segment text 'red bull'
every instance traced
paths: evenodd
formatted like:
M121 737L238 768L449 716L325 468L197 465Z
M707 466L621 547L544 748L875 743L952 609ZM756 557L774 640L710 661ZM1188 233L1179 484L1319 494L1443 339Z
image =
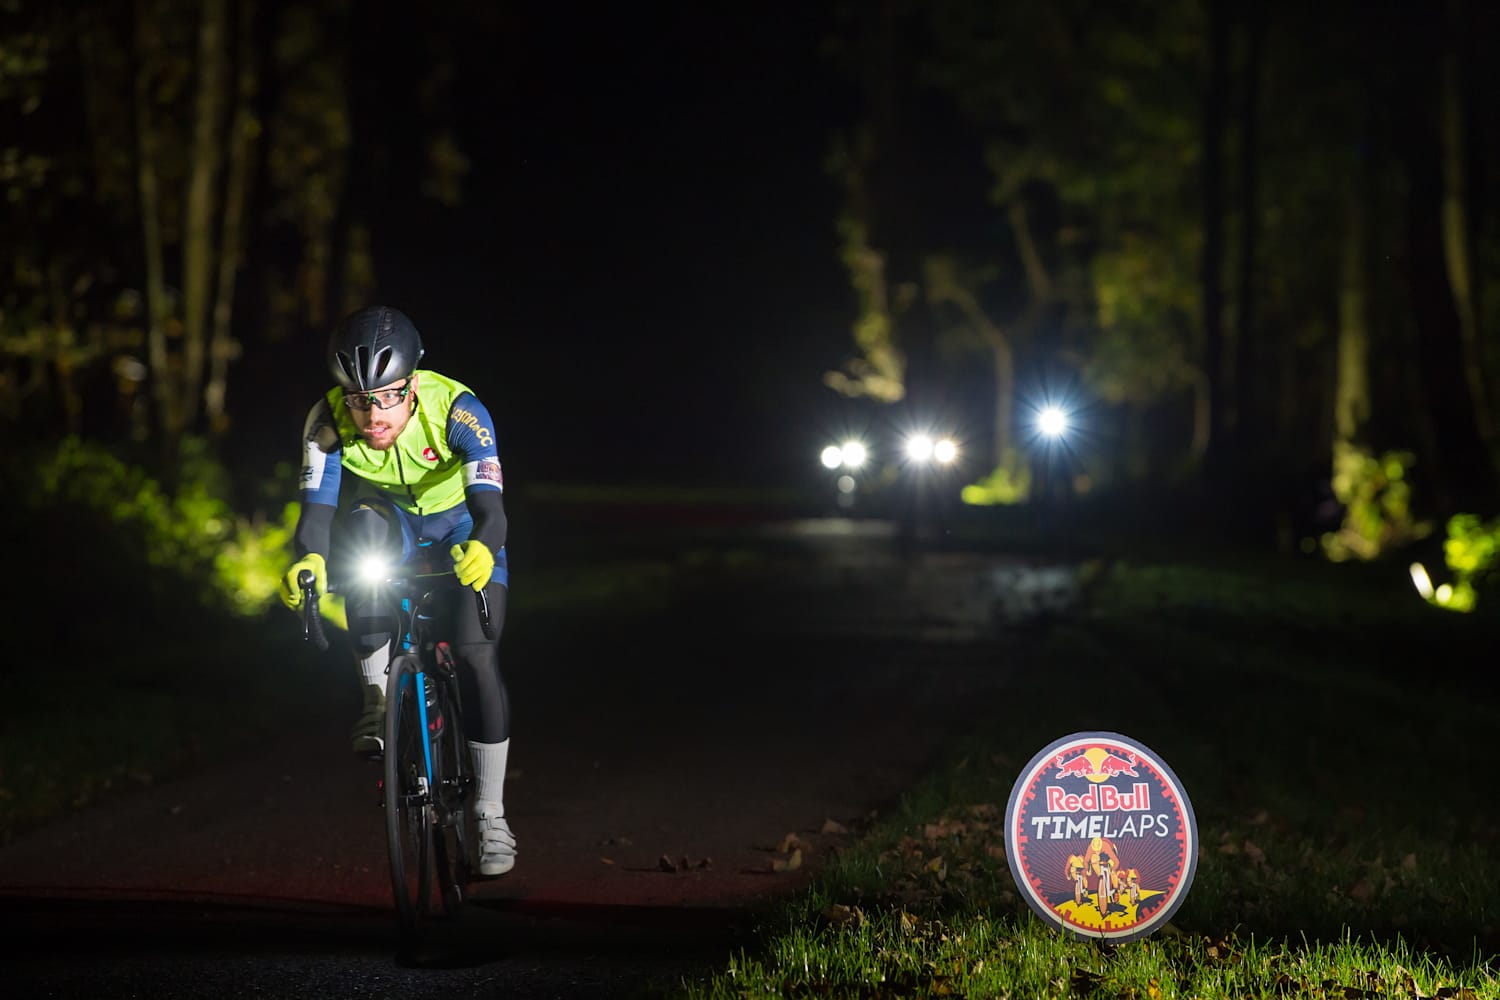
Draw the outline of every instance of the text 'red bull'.
M1151 809L1150 787L1146 782L1133 783L1131 792L1124 792L1110 785L1097 785L1082 794L1069 793L1059 786L1046 786L1046 809L1050 813L1086 811L1090 812L1133 811L1145 812Z
M1037 839L1069 839L1083 837L1127 838L1151 835L1162 837L1168 834L1169 817L1165 814L1149 815L1152 806L1150 784L1137 781L1128 792L1108 785L1098 785L1081 794L1071 793L1058 786L1047 786L1045 793L1046 810L1053 815L1028 817L1027 821L1033 828L1032 836ZM1079 817L1072 815L1080 812L1091 814ZM1112 815L1138 813L1145 815Z

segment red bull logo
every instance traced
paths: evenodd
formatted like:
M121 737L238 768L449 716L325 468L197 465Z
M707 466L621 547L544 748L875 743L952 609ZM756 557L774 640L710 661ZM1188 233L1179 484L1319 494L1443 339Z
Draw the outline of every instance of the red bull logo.
M1164 924L1184 899L1196 868L1197 830L1189 799L1172 771L1150 749L1118 733L1088 732L1061 738L1035 755L1015 782L1006 814L1006 847L1012 873L1028 905L1046 921L1077 936L1122 941L1143 937Z

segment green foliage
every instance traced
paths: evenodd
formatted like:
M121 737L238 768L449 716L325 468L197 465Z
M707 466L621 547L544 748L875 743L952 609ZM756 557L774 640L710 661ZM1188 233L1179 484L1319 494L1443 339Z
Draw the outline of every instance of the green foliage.
M1445 562L1454 580L1435 603L1452 610L1468 612L1477 607L1479 590L1494 579L1500 555L1500 516L1484 523L1477 514L1461 513L1449 518L1444 546Z
M1333 492L1345 508L1344 522L1337 531L1327 533L1320 539L1323 550L1329 559L1338 562L1350 559L1373 560L1389 549L1413 542L1430 533L1431 524L1416 518L1411 507L1411 488L1405 474L1415 459L1411 452L1389 451L1377 458L1365 448L1340 440L1334 444Z
M38 494L29 499L39 506L62 506L106 537L122 562L164 571L165 577L188 582L202 603L222 606L239 614L254 615L264 610L275 596L276 581L287 560L290 539L297 515L297 504L287 504L272 518L239 515L230 504L228 475L198 439L185 441L178 488L170 493L142 467L125 462L100 445L72 436L63 439L53 456L34 467ZM147 579L145 586L163 586L162 580Z
M960 495L963 503L979 506L1012 505L1023 502L1030 496L1033 474L1019 451L1011 448L1003 457L1002 461L989 475L963 487Z

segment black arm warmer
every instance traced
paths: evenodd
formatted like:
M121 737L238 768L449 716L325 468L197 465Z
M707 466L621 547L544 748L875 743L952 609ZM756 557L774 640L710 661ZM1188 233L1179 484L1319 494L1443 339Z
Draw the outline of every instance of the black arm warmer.
M472 538L481 542L493 553L499 552L506 542L508 525L501 491L494 489L475 489L467 492L467 504L474 523Z
M316 553L327 559L330 552L331 528L336 509L333 505L314 503L303 503L293 537L295 552L299 558L310 553Z

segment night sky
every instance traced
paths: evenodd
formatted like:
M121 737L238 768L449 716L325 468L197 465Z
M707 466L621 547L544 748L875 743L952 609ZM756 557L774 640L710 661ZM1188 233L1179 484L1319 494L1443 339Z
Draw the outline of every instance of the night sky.
M494 31L462 38L452 121L472 167L459 208L399 197L375 218L379 297L410 312L428 343L425 364L474 386L495 415L508 480L645 477L750 481L815 462L821 429L841 405L820 376L852 353L853 297L838 255L836 220L842 195L821 165L833 132L856 114L848 91L818 49L829 27L821 15L791 7L780 17L758 9L719 13L675 4L661 16L601 8L583 20L557 7L496 20ZM312 371L299 392L322 389L321 354L310 345L295 345ZM390 130L422 130L422 112L397 106L391 110ZM282 421L293 429L303 414L288 411Z

